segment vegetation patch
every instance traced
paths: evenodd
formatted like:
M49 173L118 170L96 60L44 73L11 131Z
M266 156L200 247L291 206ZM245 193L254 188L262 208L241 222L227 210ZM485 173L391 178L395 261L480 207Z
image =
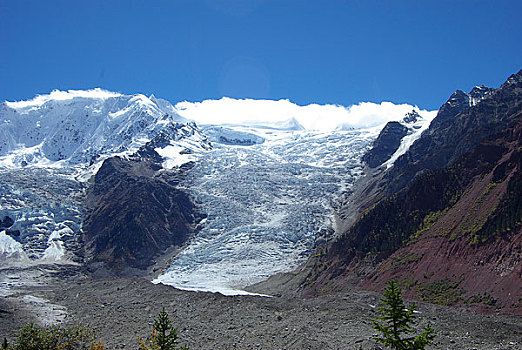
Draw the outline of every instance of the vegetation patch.
M406 252L393 257L391 264L392 264L392 267L396 268L396 267L414 262L417 262L422 257L417 254L410 252Z
M495 207L492 213L487 219L479 230L477 230L471 240L471 244L479 245L484 243L494 236L501 235L509 232L522 226L522 176L519 175L511 180L507 188L507 192L499 203Z
M43 328L38 326L33 323L30 323L20 329L18 338L13 344L9 344L5 338L1 348L11 350L104 350L103 343L96 341L94 331L88 327L78 326L74 326L66 328L62 328L54 326Z
M464 224L462 226L459 230L454 231L449 239L451 241L452 241L463 235L471 237L471 241L473 241L473 238L477 232L481 230L487 221L487 217L474 216Z
M441 218L448 212L449 208L449 207L445 208L445 209L438 211L428 213L424 218L421 226L419 230L414 234L414 238L417 239L419 238L427 231Z
M397 282L398 286L402 289L408 290L412 290L415 286L417 286L419 282L415 279L407 278L405 278Z
M497 182L492 182L490 183L489 183L481 197L479 198L478 202L481 203L482 203L489 193L494 189L501 183Z
M415 304L406 307L402 298L402 291L395 281L388 281L384 294L381 300L383 304L378 310L382 316L377 316L373 322L373 328L380 333L374 339L378 342L390 347L391 349L400 350L414 349L421 350L432 343L435 337L435 331L429 324L424 328L422 333L416 336L411 333L415 333L416 313L417 308Z
M420 299L424 301L440 305L451 305L456 303L460 301L465 291L458 287L462 281L453 281L447 278L440 280L432 282L433 283L420 284L417 290L417 295L418 293Z
M484 292L484 294L482 295L476 295L478 294L473 295L464 301L465 304L482 304L490 306L494 306L497 304L497 300L494 298L488 293Z

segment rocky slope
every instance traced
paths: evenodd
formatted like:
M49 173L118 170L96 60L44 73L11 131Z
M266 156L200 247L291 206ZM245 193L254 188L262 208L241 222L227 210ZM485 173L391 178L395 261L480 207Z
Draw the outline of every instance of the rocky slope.
M377 291L390 277L399 280L408 291L409 296L443 304L466 303L487 311L513 312L522 315L521 237L522 211L520 201L522 136L521 132L522 72L518 72L498 89L475 88L469 95L457 91L441 109L428 130L388 171L362 182L366 190L357 192L362 198L350 200L368 205L373 202L363 195L372 193L381 200L371 206L325 251L314 259L304 292L306 296L338 290L354 284ZM394 193L387 196L382 193Z
M185 193L176 188L176 184L182 175L182 171L169 176L162 176L154 171L152 164L143 161L137 162L115 157L106 160L94 178L93 184L88 191L86 203L87 214L83 223L83 235L85 243L85 256L90 263L103 262L110 267L118 270L126 267L143 268L150 266L157 256L173 245L180 246L194 233L195 226L199 220L193 203Z
M408 294L422 299L447 304L459 302L493 310L522 314L522 213L522 119L515 126L496 136L483 142L472 151L457 161L455 165L447 170L460 183L453 191L446 186L445 191L454 193L447 206L440 210L431 209L406 245L397 250L378 267L377 271L369 276L363 285L368 288L378 288L391 278L404 281ZM401 200L410 201L412 197L406 196Z

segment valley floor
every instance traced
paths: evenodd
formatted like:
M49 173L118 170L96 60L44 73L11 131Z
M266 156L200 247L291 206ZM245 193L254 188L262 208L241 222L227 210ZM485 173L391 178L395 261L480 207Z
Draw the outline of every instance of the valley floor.
M307 299L281 297L225 296L218 294L182 291L163 285L155 285L142 278L115 278L67 277L62 274L59 278L49 278L47 285L19 287L14 294L0 298L0 334L12 339L17 329L36 317L66 324L86 324L95 329L98 338L106 344L106 349L137 349L137 338L147 336L158 313L164 307L178 331L180 343L194 349L379 349L371 339L375 332L371 326L371 320L375 314L374 305L378 304L380 296L369 292L358 292ZM420 304L420 324L431 323L438 335L432 349L522 349L522 318L510 316L487 316L475 315L461 309L439 307L427 304ZM41 303L19 302L24 294L42 298L25 300L49 300L43 311Z

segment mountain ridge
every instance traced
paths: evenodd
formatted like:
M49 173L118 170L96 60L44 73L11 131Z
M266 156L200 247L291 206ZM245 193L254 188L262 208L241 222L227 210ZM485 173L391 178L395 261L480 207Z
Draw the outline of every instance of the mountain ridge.
M66 165L78 166L85 173L72 213L60 216L61 223L52 223L53 207L40 210L18 207L0 212L14 219L13 229L22 231L19 240L25 244L44 224L59 230L68 224L73 237L83 236L83 258L93 271L105 266L117 274L147 269L173 247L190 246L175 258L162 281L204 290L214 277L218 288L236 291L250 281L301 263L317 248L318 254L313 256L307 266L321 260L322 267L311 266L313 273L309 277L321 293L340 288L327 279L342 276L353 261L353 272L365 276L372 274L376 264L386 260L405 244L426 224L438 218L462 196L469 184L443 168L452 165L487 136L504 130L519 118L521 81L519 72L498 89L475 87L468 93L456 91L443 106L433 121L430 114L410 109L398 121L388 123L378 137L379 128L340 130L304 130L293 116L280 125L271 120L269 124L243 126L219 124L202 128L176 115L176 108L166 101L140 95L109 96L91 104L83 97L43 102L37 106L25 105L28 115L11 110L6 103L2 107L10 117L30 116L34 119L44 110L51 121L29 126L36 131L43 126L49 131L55 123L64 122L54 133L41 132L22 153L22 138L7 144L16 148L9 158L19 171L35 169L40 163L24 157L32 153L50 157L60 176L78 178ZM38 250L43 251L46 245L59 249L67 236L45 231ZM95 116L95 123L85 125L94 138L73 138L81 126L86 106ZM371 152L381 148L368 168L363 168L363 155L377 136ZM35 221L29 234L25 232L26 216ZM399 206L397 199L415 195L416 199ZM387 237L394 225L409 229ZM389 232L374 230L372 235L365 234L373 226L385 226ZM329 259L335 260L335 269L323 274ZM36 197L23 205L38 205L46 198ZM480 157L488 167L499 159ZM400 208L399 216L391 217L385 212ZM15 204L17 188L8 187ZM334 227L341 236L331 244ZM32 178L40 183L46 179L42 173ZM238 267L245 270L246 277L234 274ZM487 172L486 168L470 167L469 171ZM16 139L12 126L6 139ZM316 287L304 284L305 295ZM259 261L265 261L269 268L259 269ZM70 246L79 247L75 240L69 238ZM337 260L346 247L352 250ZM390 120L388 116L377 116L375 120ZM357 217L360 210L366 210L362 220ZM390 110L393 106L381 104L379 108ZM56 143L69 150L60 153ZM352 108L375 108L362 104ZM243 252L249 252L247 261L242 256ZM433 200L432 205L421 199ZM202 235L194 235L201 228Z
M99 90L78 90L73 93L55 92L61 99L53 98L53 94L38 97L30 101L12 102L3 102L0 107L3 119L0 123L0 159L5 166L24 166L34 163L50 164L59 161L65 161L73 165L90 162L101 155L135 150L152 138L168 124L185 120L174 112L174 108L166 101L154 98L155 103L142 94L126 95Z
M499 89L480 88L469 94L457 91L441 109L429 128L388 171L377 170L361 180L362 188L345 208L359 208L361 216L345 216L346 228L334 242L313 261L303 290L304 296L331 292L355 285L369 289L380 290L387 279L396 278L403 283L409 296L446 304L465 303L487 312L522 313L521 301L515 296L522 293L521 263L520 250L521 244L522 214L520 203L520 154L522 139L521 133L522 71L511 76ZM494 281L494 285L487 285L488 280ZM433 163L435 155L442 155Z

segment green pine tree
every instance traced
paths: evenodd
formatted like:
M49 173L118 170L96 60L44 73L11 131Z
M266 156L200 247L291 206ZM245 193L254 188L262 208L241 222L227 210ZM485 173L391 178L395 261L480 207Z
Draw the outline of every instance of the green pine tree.
M417 336L408 336L415 331L414 329L416 305L414 303L411 307L406 308L402 298L402 294L401 290L394 281L389 281L381 300L384 306L378 308L382 315L377 317L373 322L373 326L382 336L376 337L375 340L395 350L421 350L431 343L435 337L433 328L429 325L425 327L423 333Z
M139 338L138 340L139 344L141 350L189 350L185 347L176 347L177 343L177 330L173 326L168 315L163 308L154 322L151 336L148 341L148 344Z
M153 328L157 333L157 344L161 350L169 350L174 349L177 341L177 331L172 325L167 313L166 313L164 309L159 313L157 321L155 320Z

